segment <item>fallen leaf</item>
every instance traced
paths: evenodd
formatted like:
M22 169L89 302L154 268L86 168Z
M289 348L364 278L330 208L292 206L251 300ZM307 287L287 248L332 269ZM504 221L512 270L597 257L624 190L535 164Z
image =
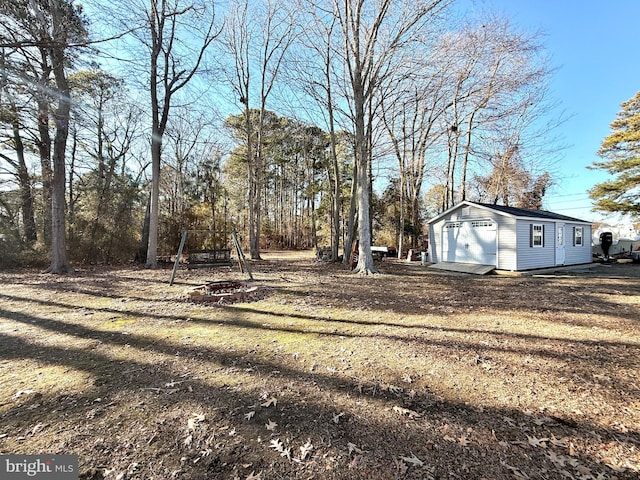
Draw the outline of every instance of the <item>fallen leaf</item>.
M268 408L272 406L276 406L277 404L277 399L274 397L270 397L267 401L261 404L262 407Z
M560 468L565 466L566 464L562 455L557 455L555 451L551 450L547 452L547 457L553 462L556 467Z
M254 475L254 471L253 473L252 471L250 475L246 477L246 480L262 480L261 477L261 472L256 475Z
M34 426L30 433L33 435L34 435L39 431L43 429L46 425L42 424L43 423L39 423L35 426Z
M515 420L509 417L504 416L503 419L507 424L515 428L516 424Z
M281 453L281 456L286 457L290 460L291 460L291 449L290 447L286 447Z
M351 461L349 464L349 468L352 469L356 468L360 462L360 461L362 457L361 455L356 455Z
M251 411L243 415L246 420L249 420L253 418L256 412L255 411Z
M314 448L309 439L306 444L300 447L301 452L300 457L300 461L304 461Z
M265 424L266 429L270 431L274 431L278 425L278 424L269 419L269 423Z
M201 453L202 457L206 457L210 456L213 451L209 448L206 449L201 451Z
M170 388L175 387L175 386L180 384L184 382L185 381L173 381L165 383L165 387Z
M459 444L463 446L464 447L471 445L471 441L465 436L463 436L458 439Z
M333 417L333 422L336 424L338 424L341 417L345 415L344 412L342 412L335 415Z
M350 454L355 451L357 454L361 454L364 452L354 444L350 442L348 442L347 445L349 450L349 454Z
M411 457L400 457L404 462L420 467L424 465L424 464L420 459L415 456L413 453Z
M279 452L283 452L284 450L284 445L280 439L272 439L270 442L269 448L271 448Z
M535 447L546 448L547 446L547 442L550 440L547 438L541 438L541 439L534 437L536 436L531 436L527 435L529 445Z
M393 385L389 385L388 387L388 391L391 393L395 394L399 394L403 392L405 390L401 387Z
M392 410L401 415L405 415L410 417L411 418L418 418L422 416L418 413L412 410L405 408L397 406L394 406Z
M555 423L553 419L549 417L540 417L542 418L537 418L532 421L538 426L541 426L545 424L551 423Z
M25 390L22 390L17 392L13 397L13 398L17 398L16 399L24 395L28 395L34 393L34 391L29 389Z
M205 419L206 418L204 414L192 414L193 417L196 422L203 422Z
M551 444L555 445L554 446L566 448L567 446L567 444L565 440L559 439L557 438L552 434L549 440Z

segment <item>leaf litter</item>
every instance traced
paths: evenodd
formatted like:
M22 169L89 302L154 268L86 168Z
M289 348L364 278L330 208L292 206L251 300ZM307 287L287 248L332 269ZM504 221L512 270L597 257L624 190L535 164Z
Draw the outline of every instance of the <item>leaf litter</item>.
M164 271L98 268L53 283L34 272L2 273L5 294L14 300L0 325L4 358L0 365L0 451L40 451L42 446L80 455L80 479L115 478L277 478L379 479L394 478L515 478L636 479L640 471L638 394L638 271L622 265L582 275L550 277L464 277L431 273L421 267L392 262L380 264L387 275L356 279L336 266L289 258L253 264L254 276L278 293L250 304L198 306L183 301L179 292L165 285ZM203 272L188 272L183 278L184 283L203 284ZM114 323L112 309L137 321ZM49 364L66 369L48 379ZM23 371L18 385L10 374ZM367 303L378 294L379 304ZM79 310L91 314L65 315Z

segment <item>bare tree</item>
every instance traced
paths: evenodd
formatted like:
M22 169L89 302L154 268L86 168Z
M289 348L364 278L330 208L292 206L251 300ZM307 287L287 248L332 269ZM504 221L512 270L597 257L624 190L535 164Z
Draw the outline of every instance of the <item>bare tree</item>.
M79 152L72 149L69 167L68 207L70 224L74 225L75 207L79 194L75 194L74 179L83 166L80 161L83 154L89 158L88 170L93 173L89 179L83 178L81 186L89 190L92 202L84 201L93 205L88 227L82 240L87 244L84 260L90 263L96 262L99 249L98 243L104 245L119 229L110 224L114 198L117 194L114 190L126 176L126 159L136 138L136 130L139 125L140 113L136 105L126 104L126 92L123 80L99 69L77 71L68 78L75 104L73 109L75 129L73 133L73 145ZM85 212L91 211L85 205Z
M46 271L52 273L67 273L73 271L68 261L66 248L65 205L65 153L68 135L71 103L66 69L71 59L71 43L77 44L85 39L87 35L80 9L67 0L29 0L26 5L2 1L2 12L8 12L9 22L3 22L4 28L0 37L0 47L7 46L24 50L37 49L42 57L46 67L42 73L52 74L55 87L53 94L56 107L53 116L55 127L55 135L53 139L51 189L51 264ZM42 123L42 130L46 129L45 142L48 138L48 104L47 115L39 119ZM51 147L48 145L42 145L43 150Z
M293 77L292 82L306 94L317 107L312 114L318 122L321 117L329 135L329 149L328 154L330 166L328 172L331 188L329 192L331 203L331 248L333 261L337 261L341 236L341 174L338 158L338 138L336 133L337 123L336 117L339 113L336 103L336 78L341 58L336 54L337 44L337 21L332 11L328 11L313 1L305 0L301 2L301 7L313 21L304 28L300 37L300 44L295 61L291 61L290 73ZM344 249L346 259L349 247L345 241Z
M199 71L206 51L220 32L216 27L216 17L211 2L203 1L165 0L149 0L149 4L144 7L144 28L136 32L137 37L146 47L149 57L148 71L151 114L151 165L152 169L148 244L146 266L152 268L157 267L160 176L163 139L176 94L185 88ZM191 40L186 42L183 36Z
M225 47L235 62L228 75L239 101L244 107L247 163L249 182L248 202L249 206L249 233L250 255L252 259L260 259L260 239L262 219L262 201L265 165L263 138L265 117L267 110L267 102L273 89L286 53L295 37L295 23L292 12L283 1L273 0L267 1L264 10L250 9L248 0L243 0L230 13L224 38ZM251 116L253 93L258 96L258 119L255 132ZM257 84L251 80L255 74L258 79Z
M381 117L390 139L393 151L398 163L399 181L399 226L398 251L401 256L405 248L405 224L414 232L419 232L420 206L421 194L425 173L427 154L432 146L441 140L440 120L448 105L448 56L443 60L439 58L443 52L425 45L415 51L413 57L402 67L406 72L398 82L392 82L383 96ZM415 233L410 241L413 247L417 247L417 236Z
M31 246L37 239L37 231L35 219L34 197L32 187L32 178L27 165L25 144L22 137L23 122L22 117L22 107L18 106L17 96L13 89L9 89L8 75L9 65L7 65L4 47L0 52L0 120L11 125L8 133L2 143L13 148L15 156L0 151L0 159L5 161L9 168L5 171L16 179L20 193L22 221L24 228L24 241Z
M365 275L376 272L371 253L370 194L371 170L371 115L375 108L375 101L386 76L394 74L388 68L398 54L410 46L412 33L418 30L431 20L436 11L448 2L442 0L416 1L411 2L384 0L377 2L362 0L334 0L334 12L338 20L343 38L343 50L348 72L354 129L355 155L357 167L357 185L359 256L355 271Z
M450 95L450 106L445 114L448 143L448 156L446 182L446 192L443 209L467 198L469 169L472 161L485 161L485 167L494 165L498 159L510 159L515 151L522 155L548 127L544 125L539 132L532 134L535 121L550 110L546 99L546 82L551 72L536 34L516 32L506 20L495 16L447 35L440 46L457 60L448 70L456 76ZM497 143L504 145L503 151L491 162L492 154L488 150L494 150Z

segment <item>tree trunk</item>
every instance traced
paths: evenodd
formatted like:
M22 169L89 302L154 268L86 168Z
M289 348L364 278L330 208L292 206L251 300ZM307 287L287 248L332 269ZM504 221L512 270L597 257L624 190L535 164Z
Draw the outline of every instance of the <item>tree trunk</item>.
M157 268L158 244L159 210L160 163L161 151L161 139L160 135L154 127L152 135L151 149L152 163L152 177L150 201L149 220L148 241L145 268Z
M51 233L52 213L51 209L52 189L52 182L53 172L51 162L51 138L49 128L49 105L46 99L38 97L38 118L37 118L39 137L37 144L39 153L41 170L42 195L43 209L43 224L42 228L43 234L42 239L45 244L50 244L51 238Z
M12 103L12 108L13 120L12 124L14 145L17 158L17 173L19 185L21 202L21 210L24 227L24 237L27 244L33 244L37 239L37 229L36 227L31 184L31 178L28 171L24 155L24 147L20 133L18 113L14 104Z
M157 268L158 244L159 207L160 168L163 132L162 128L161 117L165 118L169 108L169 104L160 105L159 94L159 59L162 47L162 37L164 26L164 10L158 10L158 6L155 0L151 0L153 13L150 19L152 48L150 54L150 95L152 115L151 156L152 178L150 199L148 241L145 268ZM165 74L164 81L169 80ZM165 99L168 94L165 90ZM160 112L161 107L163 112Z
M352 183L350 195L350 200L349 213L347 223L347 232L345 241L343 247L343 265L350 265L350 257L353 243L355 240L357 229L357 196L356 194L358 182L358 176L357 174L358 170L357 163L354 162L352 170Z
M140 245L139 249L135 257L135 261L141 263L146 261L147 256L147 252L149 241L149 233L150 215L151 195L150 193L147 202L147 206L145 210L145 215L142 228L142 233Z
M46 272L58 274L72 273L73 269L68 262L66 248L66 232L65 223L66 205L65 188L66 184L65 165L65 152L68 135L70 111L70 93L64 69L65 56L63 48L52 48L51 56L53 69L58 93L58 106L55 113L55 120L56 130L53 147L53 163L52 196L51 210L52 214L51 245L51 265Z
M400 175L399 192L400 207L399 222L398 256L398 259L402 259L405 245L405 223L406 219L405 214L406 209L405 194L405 178L406 174L405 172L406 168L401 168ZM401 159L401 167L404 162Z
M358 183L356 193L358 204L358 230L359 248L358 263L354 271L363 275L377 273L373 263L373 259L371 251L370 197L370 180L369 169L370 151L368 147L368 141L365 131L365 103L364 90L361 78L361 72L355 72L354 91L355 121L355 135L357 174Z

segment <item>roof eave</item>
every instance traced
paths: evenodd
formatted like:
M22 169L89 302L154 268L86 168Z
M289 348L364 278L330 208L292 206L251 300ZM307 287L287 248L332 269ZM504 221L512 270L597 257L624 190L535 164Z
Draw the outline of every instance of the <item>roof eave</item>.
M493 212L502 216L522 220L537 222L545 221L571 223L593 226L592 222L577 219L569 218L564 219L560 218L531 217L512 214L491 207L486 205L473 202L471 201L465 200L460 203L447 209L447 210L427 221L428 226L435 223L455 210L464 206L473 206L480 209Z

